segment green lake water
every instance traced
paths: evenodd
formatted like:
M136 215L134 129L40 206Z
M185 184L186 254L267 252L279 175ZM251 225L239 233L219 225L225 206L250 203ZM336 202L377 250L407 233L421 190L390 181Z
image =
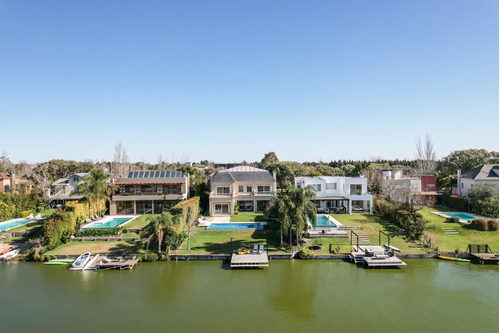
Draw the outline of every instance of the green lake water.
M212 332L361 332L366 333L387 332L498 332L499 266L484 266L433 260L406 260L408 267L401 269L368 270L342 261L271 261L268 269L231 271L222 262L181 262L141 263L130 271L80 272L68 271L64 266L49 266L36 263L0 263L0 327L2 332Z

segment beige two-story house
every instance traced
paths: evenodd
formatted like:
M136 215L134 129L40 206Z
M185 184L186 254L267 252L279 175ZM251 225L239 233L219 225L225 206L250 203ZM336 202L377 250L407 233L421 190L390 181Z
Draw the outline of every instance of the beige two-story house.
M269 205L271 198L276 195L276 176L265 170L247 166L240 166L220 171L210 177L211 190L209 200L209 209L212 216L234 215L234 207L237 205L240 212L264 212Z

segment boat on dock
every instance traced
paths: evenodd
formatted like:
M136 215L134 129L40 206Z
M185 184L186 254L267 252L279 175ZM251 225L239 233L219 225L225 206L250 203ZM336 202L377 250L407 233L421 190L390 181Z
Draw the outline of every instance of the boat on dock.
M463 258L459 258L444 256L438 256L439 259L452 261L463 262L470 262L470 260L468 259Z
M82 270L83 268L89 260L90 258L90 252L86 252L82 254L73 262L73 263L71 267L68 269L73 270Z
M21 249L15 249L0 255L0 261L4 261L9 260L15 257L19 254L20 250Z
M82 269L82 271L84 271L90 269L96 269L95 266L93 266L96 261L99 257L101 255L97 254L95 256L89 259L87 263Z

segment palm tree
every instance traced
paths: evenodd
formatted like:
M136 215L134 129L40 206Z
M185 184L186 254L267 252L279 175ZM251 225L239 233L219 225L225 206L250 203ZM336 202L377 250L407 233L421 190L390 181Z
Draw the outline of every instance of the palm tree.
M94 197L94 186L93 181L91 177L84 177L83 179L82 177L82 182L76 186L76 193L80 194L86 197L87 200L89 204L89 218L92 218L92 201Z
M291 187L287 194L283 193L271 200L271 206L266 212L266 217L273 217L277 218L281 225L281 244L283 244L283 229L290 234L290 246L292 246L292 230L295 229L297 245L299 244L299 234L308 229L308 217L314 228L316 225L316 207L311 200L315 198L315 193L313 187L299 188Z
M165 236L177 235L176 225L177 223L176 218L168 212L165 212L159 215L150 217L149 219L150 223L141 231L141 237L147 237L146 248L148 251L151 240L155 237L158 243L158 253L161 253L161 246L164 240ZM167 247L167 256L169 253L170 249L171 248Z

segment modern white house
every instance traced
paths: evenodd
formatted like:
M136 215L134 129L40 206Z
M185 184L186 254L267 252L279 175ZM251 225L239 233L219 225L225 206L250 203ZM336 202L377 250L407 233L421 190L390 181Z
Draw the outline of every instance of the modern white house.
M470 189L474 186L485 183L490 184L498 190L499 188L499 164L486 164L461 173L461 169L457 171L457 191L459 196L467 196Z
M390 198L390 199L403 202L412 201L420 205L433 206L439 202L442 194L437 192L437 180L436 175L416 175L415 170L389 169L383 169L381 183L382 194Z
M82 178L86 177L90 175L89 173L76 173L64 178L59 179L52 184L48 194L50 203L50 206L54 208L60 205L63 205L66 201L77 200L81 199L85 196L80 195L76 193L76 186L82 182Z
M209 198L209 210L211 215L218 216L233 215L236 204L240 212L262 212L266 210L270 203L271 198L276 195L276 176L265 170L248 166L239 166L220 171L210 177L210 182L211 190Z
M318 208L327 208L332 212L346 212L350 214L354 212L366 212L373 213L373 196L367 190L367 179L363 177L320 176L316 177L295 177L295 185L298 187L312 186L316 192L316 199L313 200Z

